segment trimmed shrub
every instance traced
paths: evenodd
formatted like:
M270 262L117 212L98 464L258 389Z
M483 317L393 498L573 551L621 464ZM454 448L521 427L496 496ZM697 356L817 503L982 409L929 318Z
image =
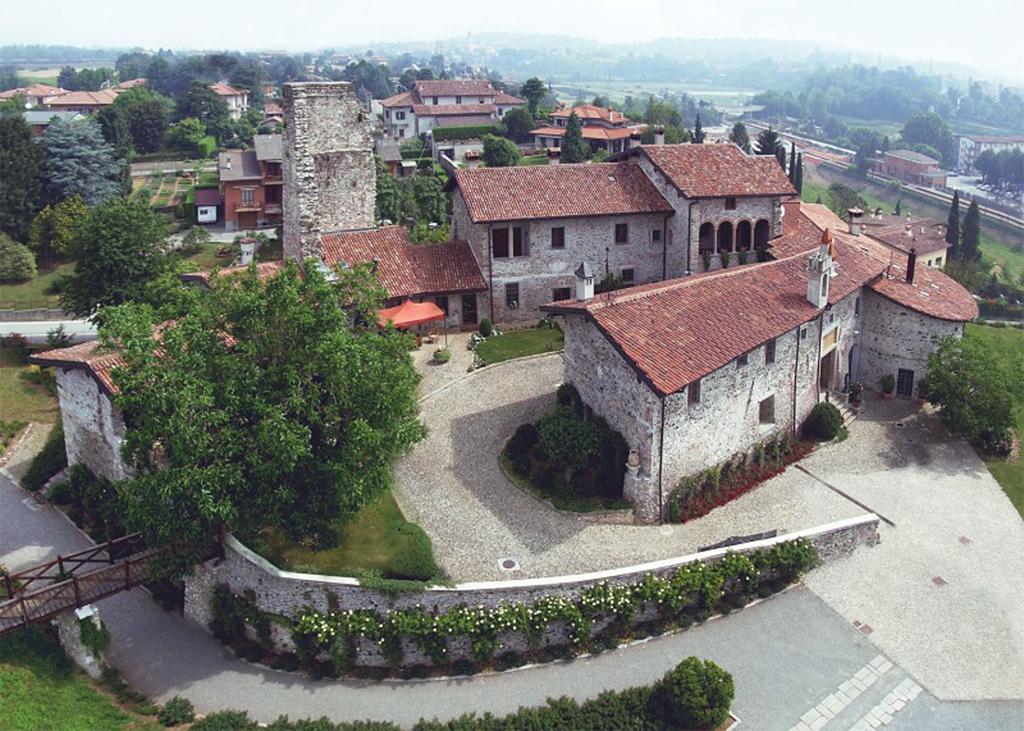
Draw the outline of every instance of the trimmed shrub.
M483 135L499 133L497 125L461 125L463 126L440 127L434 128L431 133L435 141L463 140L474 139L482 139Z
M838 435L843 425L843 418L837 407L828 402L819 402L811 411L803 425L804 437L818 441L830 441Z
M211 714L191 725L191 731L259 731L259 725L248 717L247 713L243 711L219 711Z
M488 318L483 318L479 324L479 332L483 337L487 338L492 336L494 331L492 321Z
M601 441L601 436L596 425L592 422L577 418L566 406L558 406L543 416L538 422L539 442L545 453L559 466L570 469L580 466L588 459L598 453Z
M896 383L893 374L886 374L880 378L879 385L883 394L890 395L894 392Z
M194 707L190 701L179 696L175 696L169 700L160 710L157 716L158 721L164 726L170 727L192 722L195 718Z
M35 258L32 252L28 247L13 240L4 234L0 232L0 283L16 283L28 281L36 275L36 267Z
M450 351L446 348L439 348L434 351L433 356L434 363L443 364L449 362L451 355Z
M58 420L47 439L42 449L32 460L27 471L21 480L21 485L26 489L34 492L40 489L48 479L66 467L68 463L66 454L62 422Z
M657 690L662 706L664 719L676 728L691 729L713 729L726 720L734 695L734 686L732 676L710 660L702 660L692 656L687 658L665 675Z
M531 451L539 439L539 434L536 426L530 422L519 426L513 436L509 441L506 447L506 453L514 471L518 474L526 476L529 472Z

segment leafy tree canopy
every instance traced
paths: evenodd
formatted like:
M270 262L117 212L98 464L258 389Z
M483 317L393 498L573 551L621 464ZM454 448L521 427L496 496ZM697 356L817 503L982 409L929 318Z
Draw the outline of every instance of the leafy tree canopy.
M44 176L46 153L45 147L36 142L30 128L20 115L0 115L0 231L19 241L28 240L31 222L43 205L44 189Z
M484 135L483 143L482 159L488 167L504 167L517 165L519 158L519 151L515 144L509 140L493 135Z
M45 207L32 222L29 239L29 243L36 255L41 266L49 267L69 255L73 242L80 228L88 218L90 212L79 196L72 196L53 205Z
M43 135L47 156L47 175L51 199L57 200L77 195L89 206L96 205L119 193L121 189L122 161L115 157L113 148L104 139L99 124L91 119L81 119L76 121L58 120L49 125Z
M574 111L569 117L566 124L566 129L561 143L560 162L565 163L573 163L584 162L591 155L591 148L582 137L582 123Z
M771 155L775 156L781 166L785 171L786 165L786 151L783 142L776 131L769 127L758 134L755 145L757 155Z
M505 136L516 142L529 142L532 138L530 132L537 127L537 123L528 109L520 107L507 111L501 120L505 131Z
M338 282L330 283L316 267L307 267L303 278L294 262L288 262L280 276L261 282L254 269L230 279L215 279L209 291L201 294L189 311L160 333L160 352L154 352L155 317L149 307L131 304L111 309L100 331L102 343L120 348L127 364L113 373L120 392L115 401L131 426L126 435L125 454L138 476L119 486L130 526L143 530L150 545L185 547L176 568L186 569L200 547L222 527L248 536L271 526L298 540L324 536L330 520L350 515L389 486L393 461L425 434L417 416L416 388L418 379L408 355L410 338L391 329L379 334L375 330L375 310L385 294L367 266L338 271Z
M536 117L539 105L548 92L546 84L540 79L536 77L532 77L525 81L519 91L520 96L527 100L528 104L528 110L531 116Z
M734 125L729 136L730 141L735 144L746 153L751 153L751 145L749 136L745 125L741 121L737 121Z

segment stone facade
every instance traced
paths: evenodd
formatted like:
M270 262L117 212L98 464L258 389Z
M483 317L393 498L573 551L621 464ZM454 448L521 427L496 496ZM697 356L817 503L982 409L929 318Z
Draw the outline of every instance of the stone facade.
M71 368L57 368L58 399L62 416L66 451L69 465L82 463L96 475L112 480L118 480L130 476L131 472L121 454L126 429L122 415L91 375L83 369Z
M555 301L556 289L575 290L574 270L584 261L589 263L600 281L607 272L621 276L631 271L634 284L664 280L666 270L666 237L668 216L661 214L639 214L577 218L539 219L504 223L474 224L470 221L461 192L455 190L453 209L453 236L469 242L485 279L490 282L490 294L484 294L482 315L500 323L537 320L543 316L539 306ZM508 229L509 257L493 257L491 243L495 230ZM525 255L513 256L513 231L520 228L525 248ZM615 243L616 227L620 224L627 224L627 243ZM552 247L552 231L555 227L564 230L564 245ZM517 307L509 306L512 296L507 290L507 285L518 286Z
M879 379L888 374L899 380L900 368L910 372L910 386L913 393L901 395L916 395L916 386L926 370L928 355L934 351L936 340L947 336L961 337L963 333L963 323L937 319L909 310L874 292L866 291L864 301L866 326L860 339L858 379L868 388L878 388Z
M866 515L768 539L630 567L586 574L527 580L468 583L449 587L432 587L419 592L403 593L391 598L360 586L357 579L283 572L230 537L225 542L225 558L197 566L195 572L185 579L185 616L207 630L212 620L212 595L217 585L226 584L234 593L249 596L260 610L292 618L309 609L325 613L333 609L371 609L382 611L420 606L429 611L441 612L462 605L492 607L519 602L530 604L545 596L575 597L599 582L635 583L647 574L667 576L683 565L696 562L714 563L729 552L746 553L804 537L814 545L823 561L847 556L860 545L872 546L878 542L878 516ZM380 666L385 664L381 651L372 641L358 641L356 665ZM501 635L502 651L524 652L528 646L526 639L513 632ZM563 626L555 624L547 631L540 645L565 645L568 639ZM428 657L406 642L403 666L429 664ZM290 634L272 624L273 639L277 649L292 650L294 646ZM452 660L470 657L468 642L460 641L451 644ZM646 621L656 616L648 607L636 615L634 622ZM607 625L596 621L591 633L596 634Z
M284 159L284 255L299 260L321 256L320 236L326 232L374 227L375 223L376 172L373 158L369 124L349 83L285 83L283 106L285 118Z
M97 658L82 642L79 620L76 614L76 610L68 610L56 615L52 621L58 632L58 639L66 655L90 677L94 680L99 680L102 674L103 667L102 658ZM89 619L99 624L100 620L95 608L92 608L92 614Z

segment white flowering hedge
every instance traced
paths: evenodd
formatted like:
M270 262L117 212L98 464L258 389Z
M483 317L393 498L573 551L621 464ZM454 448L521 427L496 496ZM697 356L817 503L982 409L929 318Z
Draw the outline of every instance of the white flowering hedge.
M299 661L306 665L327 654L338 673L356 663L356 640L362 638L377 643L390 666L401 666L403 659L402 639L412 643L436 665L448 664L452 640L468 639L473 660L481 663L490 660L500 649L500 635L510 632L522 633L532 649L538 647L545 631L560 623L572 650L581 651L591 639L594 622L606 619L616 631L631 626L641 609L653 610L657 621L675 622L685 626L719 609L744 605L755 595L769 595L795 580L817 563L817 553L811 542L801 539L745 554L730 553L714 564L695 563L684 565L667 577L646 574L638 582L627 584L601 582L584 590L578 597L544 596L531 604L511 603L490 608L459 606L437 614L420 607L382 611L366 609L321 612L309 610L292 619L260 612L251 597L232 595L225 585L217 588L214 599L214 633L227 643L244 637L244 627L253 627L265 646L269 638L268 624L276 623L290 631Z

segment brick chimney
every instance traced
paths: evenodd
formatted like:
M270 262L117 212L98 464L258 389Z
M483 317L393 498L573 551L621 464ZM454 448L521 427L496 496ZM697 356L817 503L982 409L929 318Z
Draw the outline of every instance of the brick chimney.
M375 226L376 178L369 124L350 84L346 82L285 83L283 87L283 107L285 122L283 170L284 176L283 204L284 256L301 261L311 256L321 258L321 235L326 232L366 228Z
M916 248L911 248L910 252L908 255L906 273L906 282L909 284L913 284L915 276L916 266L916 259L917 257Z

